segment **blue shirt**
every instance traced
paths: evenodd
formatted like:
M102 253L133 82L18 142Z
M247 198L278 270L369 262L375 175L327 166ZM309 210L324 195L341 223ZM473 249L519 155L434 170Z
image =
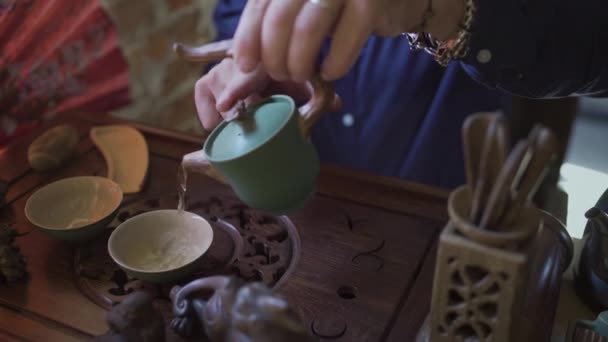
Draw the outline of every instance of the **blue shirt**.
M608 29L604 23L603 33L588 31L587 37L575 36L579 31L593 29L592 24L583 24L581 29L559 22L559 14L547 13L536 23L532 14L547 9L539 4L550 5L558 11L567 11L574 5L562 0L497 0L489 2L478 1L481 5L476 16L469 53L463 61L450 63L447 67L440 66L426 52L412 52L405 37L387 38L370 37L357 62L347 75L334 83L337 93L342 97L343 107L341 113L328 113L315 126L312 137L323 162L445 188L453 188L465 182L461 135L461 126L466 117L474 112L500 110L506 93L510 92L529 97L567 96L574 93L597 94L608 88L606 66L608 59L607 44L601 45L595 39L605 38ZM246 0L219 0L214 16L218 40L232 38ZM597 10L594 6L605 0L581 0L585 10ZM591 62L603 56L603 68L592 64L582 69L580 62L586 59ZM573 43L561 40L572 37L587 44L582 49ZM547 32L556 39L544 39ZM562 34L571 31L561 38L553 34ZM559 63L569 63L565 68Z

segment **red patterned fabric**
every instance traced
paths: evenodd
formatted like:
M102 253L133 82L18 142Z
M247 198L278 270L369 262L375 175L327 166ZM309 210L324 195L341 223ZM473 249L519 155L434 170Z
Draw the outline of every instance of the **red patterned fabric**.
M98 0L0 0L0 147L9 140L27 132L42 121L65 111L81 110L93 113L101 113L129 104L128 66L118 45L116 29Z

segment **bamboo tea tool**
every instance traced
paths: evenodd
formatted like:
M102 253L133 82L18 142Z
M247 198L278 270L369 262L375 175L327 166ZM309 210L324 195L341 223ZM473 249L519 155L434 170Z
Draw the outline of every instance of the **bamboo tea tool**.
M478 197L474 197L473 208L473 222L479 223L483 214L482 207L487 204L490 196L492 187L495 186L503 164L507 158L508 151L507 134L503 116L495 115L487 130L483 148L482 160L480 165L481 169L480 173L481 175L479 184L477 185L479 189L475 189L475 193ZM499 196L497 199L497 205L504 204L505 196Z
M507 225L516 220L522 207L531 201L547 174L552 163L555 159L558 146L556 139L549 129L537 126L532 132L529 138L528 146L529 160L526 166L519 169L518 174L511 186L510 193L512 204L505 216L503 224Z
M493 139L496 128L496 122L499 116L495 114L491 115L481 113L473 115L466 120L463 127L463 136L465 163L465 169L467 177L468 185L473 193L473 202L471 210L471 219L476 222L479 215L481 203L487 199L487 189L490 182L489 177L491 177L492 170L488 170L490 161L489 156L490 150L497 145L488 142Z
M535 331L528 314L542 308L544 296L553 296L555 288L546 282L558 280L569 264L572 246L570 238L562 224L536 207L531 200L547 173L548 168L556 155L557 145L551 130L540 126L535 127L526 139L518 141L510 151L509 132L503 116L494 113L474 115L467 119L463 127L463 142L467 183L451 193L447 204L450 220L440 236L435 273L431 309L426 332L421 332L422 339L435 342L452 341L516 341L543 340L548 332Z
M492 189L481 220L480 223L480 227L484 229L490 226L495 226L500 222L498 221L504 213L505 209L509 202L510 189L512 179L514 179L523 160L528 146L524 141L520 141L514 148L505 163L500 172Z

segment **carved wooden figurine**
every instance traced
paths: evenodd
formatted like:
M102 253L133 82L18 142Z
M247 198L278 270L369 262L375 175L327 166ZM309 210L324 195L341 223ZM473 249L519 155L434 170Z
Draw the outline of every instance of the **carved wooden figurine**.
M134 292L128 296L125 300L111 309L107 316L107 322L110 328L107 333L94 339L97 342L163 342L166 340L164 319L160 313L154 306L150 295L144 292Z
M282 341L299 342L309 342L313 340L300 320L298 316L284 299L278 296L262 283L244 283L236 277L218 276L196 279L183 287L173 287L171 294L174 312L176 317L171 324L176 333L183 336L188 336L201 331L212 341L249 342L278 342ZM210 296L205 297L205 292L211 291Z

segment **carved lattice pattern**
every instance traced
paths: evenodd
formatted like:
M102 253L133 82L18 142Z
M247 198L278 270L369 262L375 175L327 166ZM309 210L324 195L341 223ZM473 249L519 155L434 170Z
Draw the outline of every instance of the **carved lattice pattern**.
M449 284L445 285L448 292L447 306L444 315L442 324L437 328L443 334L460 338L465 341L490 341L497 319L499 298L509 279L507 274L502 272L493 272L481 266L465 263L454 257L448 260L448 271L450 275Z

